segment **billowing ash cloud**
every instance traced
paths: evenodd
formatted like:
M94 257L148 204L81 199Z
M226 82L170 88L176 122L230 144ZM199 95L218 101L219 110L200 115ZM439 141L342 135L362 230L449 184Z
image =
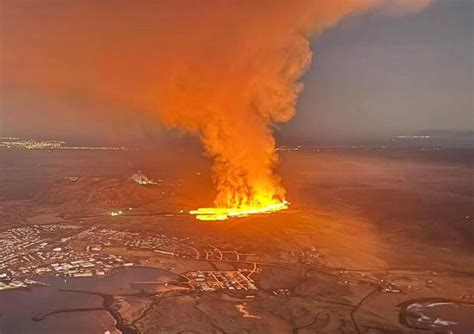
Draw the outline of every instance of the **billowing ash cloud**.
M217 189L216 206L263 205L284 199L285 192L273 170L277 160L272 124L287 121L293 117L297 98L303 87L300 78L310 64L312 55L308 38L338 23L342 18L371 10L394 14L418 12L429 4L429 0L209 0L192 1L159 1L119 1L115 2L59 1L47 6L37 2L6 4L2 37L5 50L3 62L5 80L9 86L28 88L50 97L69 96L127 107L156 116L163 124L199 135L207 153L214 161L214 172ZM106 117L115 118L113 108Z

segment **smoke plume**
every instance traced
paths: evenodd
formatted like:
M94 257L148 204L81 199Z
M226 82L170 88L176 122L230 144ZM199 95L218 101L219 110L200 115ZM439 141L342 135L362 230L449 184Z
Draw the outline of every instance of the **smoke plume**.
M85 1L51 1L49 6L36 2L6 2L1 37L4 48L2 62L4 83L13 89L29 89L45 96L70 98L119 105L156 116L165 125L198 135L209 157L214 160L213 170L217 189L216 206L225 207L260 206L284 200L285 191L274 171L278 158L275 152L274 124L290 120L294 115L297 98L303 87L300 79L310 64L312 55L308 38L333 26L345 17L369 11L403 14L419 11L429 4L428 0L198 0L164 0L158 1L89 2ZM111 111L104 113L107 118L118 117Z

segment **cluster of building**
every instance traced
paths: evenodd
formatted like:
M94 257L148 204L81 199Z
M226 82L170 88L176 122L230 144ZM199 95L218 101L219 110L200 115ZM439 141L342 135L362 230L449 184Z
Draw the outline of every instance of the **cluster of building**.
M25 283L18 279L43 274L68 277L79 277L102 276L107 275L113 268L133 266L135 262L123 259L121 255L108 254L102 250L107 247L120 247L153 251L162 255L188 257L195 255L192 248L183 243L186 239L180 239L157 234L147 234L93 227L82 231L80 226L64 224L50 224L46 225L36 225L21 227L0 231L0 280L3 279L1 287L5 288L14 287L24 287ZM85 247L70 247L74 241L81 241Z
M92 254L85 252L75 252L68 249L66 257L64 252L55 258L59 261L43 266L38 266L33 269L35 274L52 274L57 276L72 277L81 277L104 276L110 273L112 269L119 267L126 267L135 265L131 262L127 262L120 256L109 254L92 253Z
M165 255L173 256L190 257L194 255L193 251L183 243L187 239L180 239L175 237L171 237L159 234L149 234L127 231L119 231L111 229L94 227L78 234L76 239L89 242L89 249L93 251L99 251L105 247L124 247L134 249L148 250Z
M75 146L64 146L67 142L60 140L43 140L27 139L23 139L16 137L0 137L0 149L22 149L35 150L44 149L49 150L58 149L81 150L129 150L124 147L103 147Z
M37 260L42 260L39 256L44 250L48 249L48 240L59 231L70 231L76 229L78 226L70 225L36 225L13 228L5 231L0 231L0 273L7 268L13 268L23 264L33 262Z
M199 256L199 251L187 243L188 238L179 238L158 234L121 231L98 227L85 228L76 225L58 224L36 225L14 228L0 232L0 290L20 288L25 288L33 284L28 278L40 275L50 275L62 277L87 277L108 275L114 268L127 267L135 265L133 258L124 258L115 252L106 252L106 248L122 248L152 251L161 255L185 258L195 258ZM195 289L203 291L213 291L221 289L232 290L257 290L250 276L256 269L251 270L247 269L241 269L234 271L202 271L190 272L186 275L191 286Z
M395 283L382 280L380 280L379 283L379 290L384 293L401 293L402 291L400 286L399 286Z
M155 180L149 178L140 171L136 172L138 173L133 173L130 177L131 180L141 185L155 185L162 182L162 180L155 181Z
M28 279L13 279L9 276L7 274L3 273L4 274L0 274L0 291L16 289L22 289L28 288L32 286L44 286L45 284L43 283Z
M276 151L298 151L302 149L302 146L300 145L296 145L298 146L280 146L276 148Z
M15 228L3 231L0 232L0 273L5 269L13 267L17 264L21 264L23 262L32 260L30 253L31 249L38 250L42 247L39 228L32 226L30 227L23 227Z
M427 140L431 139L431 136L427 135L397 135L399 136L394 136L392 137L392 141L403 139L418 139Z
M240 271L194 271L186 274L192 287L198 290L205 291L213 291L221 289L232 290L257 290L257 289L252 280L246 276Z
M282 289L273 290L272 292L274 296L283 297L289 297L293 296L292 292L290 290L282 288Z
M49 274L57 276L76 277L85 277L97 275L106 275L114 268L124 266L130 266L134 264L126 261L120 256L89 251L75 251L67 244L76 238L75 232L80 227L73 225L56 224L52 225L36 225L11 229L0 232L0 278L3 289L23 287L29 285L18 279L35 275Z
M9 149L60 149L65 142L64 141L50 140L37 140L31 139L23 140L19 138L9 137L2 137L0 140L0 148Z

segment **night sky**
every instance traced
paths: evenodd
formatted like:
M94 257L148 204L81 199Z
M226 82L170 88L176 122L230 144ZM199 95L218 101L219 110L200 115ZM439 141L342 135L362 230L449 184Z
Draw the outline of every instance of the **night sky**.
M473 77L473 12L474 0L439 0L418 14L399 17L383 17L372 15L350 18L311 43L315 53L312 65L304 80L305 88L301 96L297 115L285 129L290 136L295 132L307 138L335 138L340 137L357 138L412 134L422 130L474 130Z

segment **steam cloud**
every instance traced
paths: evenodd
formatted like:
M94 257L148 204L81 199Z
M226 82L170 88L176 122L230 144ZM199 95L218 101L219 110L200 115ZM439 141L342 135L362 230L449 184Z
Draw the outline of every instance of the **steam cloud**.
M259 206L284 200L285 191L273 169L277 161L272 126L276 123L288 121L294 116L297 98L304 86L299 80L310 64L312 55L308 38L338 23L342 18L372 10L398 15L419 11L427 6L431 0L204 0L196 1L174 0L157 1L92 2L82 1L59 1L46 11L41 5L31 3L27 6L6 5L6 16L24 17L22 25L11 22L4 23L2 38L5 46L4 63L4 76L11 86L33 89L49 96L77 96L125 106L157 116L166 125L199 135L207 153L214 161L213 168L217 190L215 205L220 207Z

